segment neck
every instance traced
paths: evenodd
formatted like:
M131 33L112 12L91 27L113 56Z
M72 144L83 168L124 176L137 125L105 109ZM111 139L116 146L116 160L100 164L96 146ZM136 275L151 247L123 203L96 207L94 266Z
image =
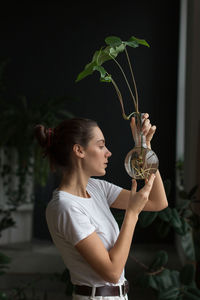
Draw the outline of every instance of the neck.
M60 184L58 188L60 190L62 190L77 196L85 198L89 198L90 197L86 190L87 185L88 183L89 177L84 174L80 173L77 172L76 174L75 172L69 176L69 174L68 173L64 173Z

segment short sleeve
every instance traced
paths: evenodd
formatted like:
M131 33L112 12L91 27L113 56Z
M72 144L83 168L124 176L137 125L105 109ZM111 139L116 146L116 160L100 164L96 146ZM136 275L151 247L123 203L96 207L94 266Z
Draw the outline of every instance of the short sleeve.
M109 206L113 205L112 204L116 199L122 190L122 187L120 187L114 184L104 180L98 180L99 185L105 196Z
M59 230L67 241L68 241L73 245L75 245L80 241L88 236L95 231L95 227L91 222L88 216L79 208L74 206L70 206L66 211L62 212L58 219L59 225L58 223Z

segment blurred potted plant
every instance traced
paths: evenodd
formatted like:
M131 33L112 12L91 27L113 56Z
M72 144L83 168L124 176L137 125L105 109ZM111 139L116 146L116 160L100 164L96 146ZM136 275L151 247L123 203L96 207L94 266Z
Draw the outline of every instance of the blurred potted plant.
M179 161L176 165L179 177L177 188L178 200L173 208L168 207L162 211L158 212L142 212L139 217L139 224L143 227L148 227L158 217L160 221L157 227L159 236L163 238L166 237L171 228L175 231L176 235L179 236L179 241L184 257L182 260L182 270L171 270L166 268L168 257L166 251L159 251L149 266L145 266L144 264L140 264L144 271L142 276L139 277L137 283L139 282L143 287L150 287L155 291L159 298L159 300L196 300L200 299L199 260L200 262L200 219L193 207L193 204L200 202L196 197L197 186L195 186L188 192L184 189L183 174L183 162ZM167 197L169 194L171 185L170 181L164 181Z
M73 116L66 108L66 102L73 99L69 97L57 97L45 99L38 99L30 101L24 96L19 97L11 101L6 98L1 88L0 95L0 107L1 115L0 130L1 134L0 147L0 173L1 177L0 184L0 210L1 218L5 218L9 211L12 212L12 216L17 224L18 228L12 228L14 224L10 224L11 216L7 217L7 229L0 240L0 244L30 240L32 232L33 189L35 180L41 185L45 185L49 171L48 162L42 158L41 151L34 138L34 128L36 124L41 123L47 126L56 126L62 120ZM0 65L0 74L2 77L1 67ZM22 223L27 220L26 224Z

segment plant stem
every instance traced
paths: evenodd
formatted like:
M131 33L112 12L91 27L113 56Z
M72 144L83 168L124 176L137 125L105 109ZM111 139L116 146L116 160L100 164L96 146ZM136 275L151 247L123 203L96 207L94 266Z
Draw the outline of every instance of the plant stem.
M117 60L110 54L109 54L118 66L120 69L124 77L126 82L131 95L134 102L134 104L136 112L138 112L138 106L135 98L130 87L129 83L125 74L121 66Z
M149 267L143 263L141 262L132 255L130 253L130 257L138 264L147 271L149 270ZM165 268L162 266L161 265L160 269L157 270L152 272L147 272L147 274L152 275L156 275L162 272Z
M138 264L143 268L146 270L148 270L149 269L147 265L144 264L137 259L136 260L136 256L135 258L131 253L130 256L137 264Z
M122 114L125 120L126 119L127 121L127 116L126 116L123 103L123 99L120 91L117 85L113 79L112 77L111 80L111 81L117 93L121 106L122 110Z
M139 112L138 103L138 95L137 88L133 72L130 60L127 49L126 48L125 46L125 51L129 66L131 73L134 86L136 98L136 103L137 107L136 108L136 112Z

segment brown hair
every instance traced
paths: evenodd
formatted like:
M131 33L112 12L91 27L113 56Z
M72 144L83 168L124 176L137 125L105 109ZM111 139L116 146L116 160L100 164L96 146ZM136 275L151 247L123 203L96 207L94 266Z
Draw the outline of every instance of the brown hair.
M44 156L48 156L50 163L51 169L54 170L58 167L64 168L70 171L74 168L72 163L71 156L74 144L78 144L86 148L88 144L92 137L92 128L99 126L96 122L90 119L78 118L71 118L73 119L66 120L61 123L53 129L49 129L40 124L35 126L35 136L39 144L43 149Z

